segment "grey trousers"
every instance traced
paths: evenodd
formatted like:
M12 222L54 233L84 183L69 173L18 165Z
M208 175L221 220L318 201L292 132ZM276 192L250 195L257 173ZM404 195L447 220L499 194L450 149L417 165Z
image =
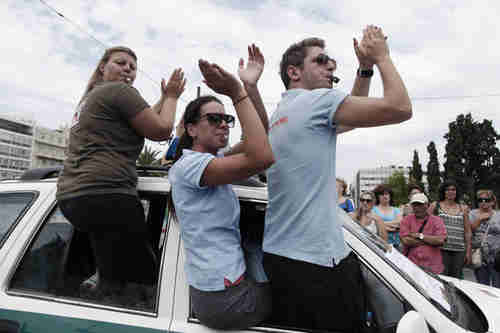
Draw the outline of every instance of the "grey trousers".
M213 329L230 330L241 330L258 324L264 320L270 315L272 307L271 300L271 291L269 283L262 283L256 282L251 278L247 276L238 285L233 286L221 291L202 291L190 286L190 293L193 311L202 324Z

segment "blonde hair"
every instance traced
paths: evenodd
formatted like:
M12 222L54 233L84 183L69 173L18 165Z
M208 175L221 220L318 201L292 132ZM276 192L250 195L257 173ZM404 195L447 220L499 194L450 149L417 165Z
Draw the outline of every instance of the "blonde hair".
M342 195L346 195L347 185L347 183L341 178L336 178L336 181L340 183L341 185L342 183L342 189L343 187L342 194Z
M494 204L493 208L496 209L498 208L497 204L497 200L495 195L493 191L491 190L481 189L476 192L476 198L479 198L481 194L482 195L487 194L489 197L493 199Z
M124 52L130 55L137 63L137 57L133 50L127 47L121 46L116 46L108 49L105 52L98 63L96 68L91 76L83 94L78 104L82 104L81 103L90 91L94 88L96 84L103 81L103 74L100 69L100 66L107 63L110 59L111 55L117 52Z

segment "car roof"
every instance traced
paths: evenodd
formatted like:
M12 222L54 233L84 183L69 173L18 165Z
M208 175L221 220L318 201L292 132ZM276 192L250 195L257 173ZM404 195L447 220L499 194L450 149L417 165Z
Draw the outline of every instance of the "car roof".
M161 167L138 167L138 191L155 191L168 193L171 187L167 177L169 170ZM240 199L245 200L267 203L268 194L266 185L254 179L250 178L233 185L233 190ZM12 184L21 183L26 184L33 183L34 185L37 183L57 183L57 177L62 168L58 167L54 168L44 168L27 170L19 179L12 179L0 180L0 184Z

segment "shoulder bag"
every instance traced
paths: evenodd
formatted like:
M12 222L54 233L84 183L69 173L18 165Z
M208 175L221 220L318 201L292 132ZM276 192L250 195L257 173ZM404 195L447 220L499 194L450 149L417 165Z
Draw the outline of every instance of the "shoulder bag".
M482 248L487 237L490 225L488 221L488 226L484 236L480 245L481 246L477 248L472 251L471 260L471 266L475 269L479 269L482 265Z

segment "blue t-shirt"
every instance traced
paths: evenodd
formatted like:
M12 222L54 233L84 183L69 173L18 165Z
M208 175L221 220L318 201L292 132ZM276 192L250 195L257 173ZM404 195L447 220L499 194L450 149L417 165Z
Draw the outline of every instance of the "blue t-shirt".
M175 154L177 147L178 143L180 139L179 137L175 137L170 144L170 145L165 155L165 159L169 160L173 160L175 156Z
M346 199L343 204L339 204L339 207L343 209L345 212L349 213L355 210L351 199Z
M270 253L323 266L331 267L347 256L348 250L344 240L341 222L337 216L337 210L332 208L332 203L337 203L335 162L336 148L336 126L333 122L334 113L347 95L335 89L318 89L312 90L294 89L284 92L277 109L272 116L269 137L276 163L267 171L269 203L266 215L263 248L264 252Z
M381 217L384 222L392 222L400 212L400 208L392 207L392 211L390 214L386 215L381 212L377 206L376 206L372 208L372 212L376 214L377 216ZM400 242L400 238L398 230L393 232L388 232L388 243L397 246L399 246Z
M184 149L181 157L170 169L168 177L172 187L172 195L175 208L178 219L186 257L185 268L188 284L202 291L216 291L225 289L224 279L234 282L245 272L246 268L241 242L239 225L240 205L231 185L205 186L200 186L200 181L204 171L210 161L216 157L209 153L202 153Z

